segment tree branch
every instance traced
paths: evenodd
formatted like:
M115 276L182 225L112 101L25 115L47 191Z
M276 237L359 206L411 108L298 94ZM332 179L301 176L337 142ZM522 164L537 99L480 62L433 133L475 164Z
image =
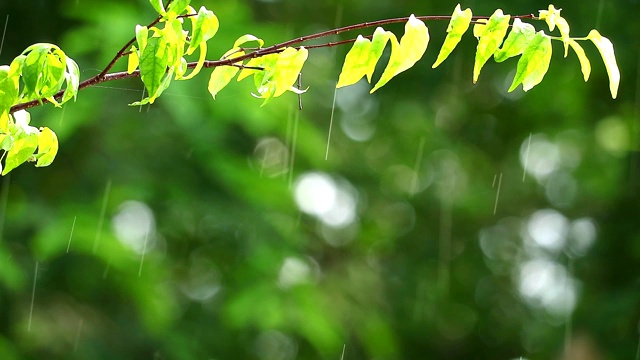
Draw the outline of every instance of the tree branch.
M289 46L333 35L337 35L346 32L390 24L407 22L410 17L401 17L370 22L366 22L333 29L300 37L262 48L256 50L235 58L210 61L205 61L202 68L209 68L221 66L239 66L238 62L271 54L280 52ZM121 72L109 73L117 61L126 55L128 48L136 41L135 36L121 48L103 70L97 75L83 81L79 84L78 91L85 88L105 82L140 76L140 71L136 70L129 74L128 72ZM50 102L46 99L42 98L14 105L10 108L10 113L38 106ZM355 38L347 40L307 46L307 48L314 48L329 47L354 42ZM423 21L434 21L451 20L451 15L446 16L418 16L417 18ZM531 14L526 15L512 16L512 18L529 19L536 19L536 15ZM62 98L65 90L61 90L53 96L56 100ZM147 26L151 27L162 21L160 16ZM488 19L488 16L474 16L471 20L476 21L480 19ZM191 62L187 64L187 68L192 69L197 66L197 62ZM167 7L171 2L169 0Z

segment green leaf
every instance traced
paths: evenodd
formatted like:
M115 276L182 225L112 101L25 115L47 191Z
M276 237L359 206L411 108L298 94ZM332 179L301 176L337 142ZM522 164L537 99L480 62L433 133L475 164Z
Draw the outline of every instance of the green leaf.
M219 66L214 69L211 75L208 85L208 90L212 96L215 101L217 93L229 84L229 83L238 72L240 70L234 66Z
M590 62L585 53L583 49L576 40L570 39L569 44L575 52L578 57L579 61L581 65L581 70L583 74L584 80L586 83L590 75L591 69Z
M166 14L162 0L149 0L152 6L156 11L159 14L163 16Z
M38 137L38 152L36 156L37 160L36 167L42 167L50 165L53 161L58 151L58 140L56 134L51 130L47 127L42 128Z
M368 60L369 61L371 50L371 41L360 35L359 34L352 47L346 56L336 87L338 88L354 84L367 74L369 66Z
M620 75L615 56L613 45L610 40L603 36L596 30L591 30L587 37L587 38L593 42L598 49L604 62L608 74L611 94L614 99L618 96L617 95L620 79Z
M153 103L155 99L159 94L160 89L167 70L168 60L167 43L163 36L155 36L150 38L149 38L140 60L140 70L141 78L149 94L149 103Z
M194 19L192 16L192 36L189 47L186 53L191 55L202 42L205 42L212 38L217 32L219 27L219 23L218 19L212 11L208 10L203 5Z
M496 51L502 42L509 27L510 15L504 15L501 9L497 9L489 19L486 25L483 25L482 31L479 38L474 64L473 79L473 83L477 82L481 69L487 61Z
M167 10L168 13L172 13L173 16L176 16L184 12L187 8L189 6L190 0L175 0L173 1L172 1Z
M525 92L541 82L548 69L552 53L551 39L540 30L534 37L524 52L518 63L515 77L511 86L508 91L513 91L518 85L522 83Z
M499 63L502 62L511 57L521 55L535 35L535 29L531 24L523 23L519 18L515 18L510 32L501 48L494 53L494 60Z
M431 67L435 68L443 62L452 52L460 41L463 34L468 30L472 16L472 11L468 8L462 11L459 3L455 8L447 29L447 35L438 55L436 62Z
M42 72L45 65L48 52L50 48L49 44L34 44L26 49L23 54L27 53L22 66L22 76L25 87L25 92L28 97L40 98L39 80L42 76Z
M392 47L390 59L381 77L371 91L372 93L387 83L392 78L398 74L412 67L423 55L426 50L429 40L429 33L425 24L412 14L405 25L405 33L399 43L394 35L390 38L392 42Z
M261 39L253 35L249 34L245 34L237 39L234 44L232 48L239 48L243 45L248 42L252 42L253 41L258 42L258 48L260 48L264 45L264 41Z
M0 66L0 115L4 112L8 112L18 97L19 85L19 77L15 76L10 76L10 67L5 65L6 66ZM6 126L4 127L0 125L0 129L6 129Z

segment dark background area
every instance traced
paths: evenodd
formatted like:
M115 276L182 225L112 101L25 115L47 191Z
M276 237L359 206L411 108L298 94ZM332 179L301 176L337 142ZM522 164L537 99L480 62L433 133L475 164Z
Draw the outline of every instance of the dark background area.
M287 94L264 106L251 95L253 81L233 82L213 100L206 90L210 69L188 82L175 82L153 106L128 107L143 96L139 78L108 83L80 91L78 101L57 109L47 105L31 110L33 126L49 126L60 136L60 151L52 166L37 169L26 163L0 181L0 359L637 359L640 313L639 142L639 1L555 2L577 37L594 28L613 41L622 77L618 99L610 98L606 71L594 45L583 43L594 70L585 84L575 54L562 59L562 43L554 43L554 56L546 80L528 92L507 93L518 60L486 64L476 86L471 81L476 41L469 31L451 57L436 69L431 69L446 31L446 22L427 23L432 38L424 58L371 96L366 82L337 90L328 157L325 161L336 81L348 46L312 50L303 70L303 110L299 112L297 95ZM134 34L134 25L150 23L156 16L147 1L29 1L0 3L0 27L8 19L0 60L6 65L28 45L38 42L54 42L79 64L83 79L96 75ZM344 25L399 16L451 14L455 1L191 1L195 8L205 5L220 17L220 30L209 46L209 59L219 58L239 36L250 32L270 44ZM490 15L497 7L513 15L536 13L548 5L529 1L467 1L476 15ZM356 37L355 33L324 39L330 41ZM401 36L402 25L385 27ZM533 22L537 28L547 30L544 22Z

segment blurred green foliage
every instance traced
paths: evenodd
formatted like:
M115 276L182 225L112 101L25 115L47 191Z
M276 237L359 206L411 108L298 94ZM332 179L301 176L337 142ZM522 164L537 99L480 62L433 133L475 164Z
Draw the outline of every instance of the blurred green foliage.
M559 4L575 35L597 28L614 42L622 77L618 100L611 100L604 66L594 60L590 82L584 84L577 57L553 58L546 80L523 96L522 90L506 93L515 72L515 59L499 65L487 63L478 85L471 85L475 39L466 35L449 60L433 71L437 50L428 49L423 60L371 96L364 82L337 91L328 157L325 161L336 80L348 46L312 51L303 71L304 110L297 111L297 96L290 94L261 107L247 82L232 84L212 100L207 90L208 71L188 82L174 83L153 106L127 107L143 97L140 80L125 80L82 90L76 103L32 109L33 126L50 126L62 143L56 161L48 168L21 167L2 180L0 195L0 359L340 359L344 348L344 359L613 359L633 357L638 343L640 235L637 225L640 175L638 152L638 22L631 16L640 12L638 2L617 0ZM135 25L147 23L156 16L147 1L31 1L0 4L0 20L9 14L0 63L7 63L32 42L54 42L78 62L84 79L97 73L133 35ZM449 14L456 4L444 2L342 1L194 1L194 6L205 5L218 15L221 27L208 58L219 58L241 34L253 33L271 43L341 25L411 14ZM535 13L539 6L526 2L471 1L462 5L487 16L498 7L511 14ZM429 24L432 46L443 42L447 23ZM597 49L584 47L590 58L598 59Z

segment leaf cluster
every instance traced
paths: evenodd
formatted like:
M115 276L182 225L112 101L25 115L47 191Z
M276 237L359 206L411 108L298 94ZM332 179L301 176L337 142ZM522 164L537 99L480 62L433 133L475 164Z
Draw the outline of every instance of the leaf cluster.
M75 61L70 58L56 45L44 43L39 43L30 46L14 59L10 65L0 66L0 147L4 152L5 162L2 175L6 174L16 167L27 161L34 161L38 167L50 165L58 151L58 142L55 133L50 129L46 127L37 128L29 125L30 121L30 114L24 110L16 112L11 111L12 105L26 101L46 99L57 107L72 99L76 98L79 86L79 69ZM55 96L62 91L61 95L57 101Z
M197 10L190 6L190 0L174 0L164 4L162 0L149 0L159 17L148 26L136 25L134 38L124 47L99 75L80 83L78 65L54 44L36 44L29 47L8 66L0 66L0 146L6 157L3 175L26 161L35 161L37 166L47 166L54 160L58 147L57 138L50 129L29 126L30 115L23 109L49 102L58 107L77 96L79 89L102 82L128 77L139 76L144 84L147 96L131 105L152 104L174 80L189 80L205 68L214 67L207 87L213 98L235 78L239 81L252 76L256 90L253 96L264 99L263 105L289 91L299 94L306 92L294 85L309 55L309 49L347 43L354 43L346 56L336 87L353 85L364 77L371 83L375 68L386 48L390 48L390 59L371 92L378 90L399 74L413 67L425 54L430 38L429 31L423 20L449 19L446 38L432 67L438 67L451 53L473 23L473 34L478 40L473 69L473 83L478 80L481 70L491 57L498 63L519 55L516 73L509 90L513 92L520 84L526 92L541 82L548 70L552 54L552 39L563 42L565 58L570 48L577 54L585 82L589 77L591 70L590 62L579 42L587 40L594 44L602 56L609 78L611 96L616 98L620 79L612 43L595 29L583 38L571 38L569 24L560 14L561 10L551 5L538 15L511 16L498 9L489 17L473 16L471 9L462 10L458 4L450 17L411 16L406 18L384 20L354 25L310 35L266 47L264 40L250 34L240 36L219 61L206 60L208 42L218 33L219 21L214 12L203 7ZM320 45L300 46L306 41L377 25L372 36L359 35L354 39ZM560 37L550 35L521 20L526 18L545 21L550 31L559 30ZM381 25L405 21L405 32L399 41L394 33L383 29ZM127 56L128 60L127 72L108 74L116 60ZM189 62L185 57L199 53L197 61Z

